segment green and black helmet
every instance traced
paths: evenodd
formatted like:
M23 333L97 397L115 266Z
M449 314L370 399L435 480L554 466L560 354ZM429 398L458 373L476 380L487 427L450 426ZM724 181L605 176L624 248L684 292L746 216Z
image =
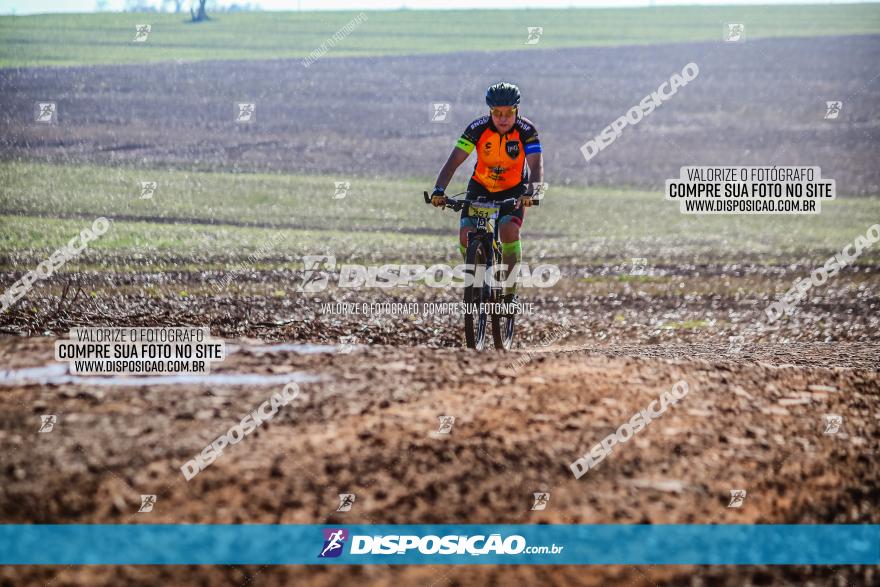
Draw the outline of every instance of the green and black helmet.
M504 82L500 82L489 87L486 93L486 104L490 107L517 106L520 102L521 97L519 88L516 85Z

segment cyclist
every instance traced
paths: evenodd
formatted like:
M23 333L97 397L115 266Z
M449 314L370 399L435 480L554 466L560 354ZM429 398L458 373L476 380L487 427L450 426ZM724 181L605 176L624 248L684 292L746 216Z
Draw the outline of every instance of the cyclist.
M467 126L437 177L431 200L433 206L442 207L446 204L445 190L457 169L467 158L472 151L477 150L477 160L467 188L467 200L483 197L496 201L518 197L517 207L514 212L499 219L499 234L502 245L503 262L510 271L522 260L520 230L524 217L524 208L531 206L536 186L542 185L543 179L542 149L537 130L531 121L518 115L518 108L521 97L518 86L505 82L490 85L486 93L486 103L490 109L490 114L477 119ZM466 251L467 235L475 226L475 222L466 216L463 209L460 222L459 249L464 257ZM516 283L504 290L505 303L516 303Z

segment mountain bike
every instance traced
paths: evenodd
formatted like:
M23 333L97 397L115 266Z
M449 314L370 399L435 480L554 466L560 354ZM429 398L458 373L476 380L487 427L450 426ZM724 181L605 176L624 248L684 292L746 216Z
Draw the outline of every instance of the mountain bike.
M474 200L454 199L468 194L465 192L446 197L446 207L457 212L464 209L467 216L475 219L476 229L468 233L468 241L465 258L465 287L464 292L465 314L465 338L467 347L481 350L485 348L487 323L491 320L493 341L496 349L507 350L511 349L514 332L515 309L503 307L503 294L502 285L506 277L487 280L487 276L494 276L494 267L503 264L497 219L513 212L517 204L517 197L495 202L483 197ZM429 205L432 200L426 190L423 197ZM539 205L540 200L534 199L532 205Z

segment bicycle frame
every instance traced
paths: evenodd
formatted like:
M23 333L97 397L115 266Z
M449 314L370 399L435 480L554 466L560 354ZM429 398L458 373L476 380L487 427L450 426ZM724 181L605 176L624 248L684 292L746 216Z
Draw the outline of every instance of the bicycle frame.
M483 350L485 341L487 320L492 319L492 337L496 349L510 350L513 338L515 312L496 309L502 293L502 285L495 278L494 269L503 262L500 238L499 220L515 211L519 198L511 198L501 201L493 201L484 196L474 200L460 199L445 197L447 207L457 211L464 211L464 216L473 219L476 226L467 232L466 270L474 280L471 285L466 287L464 293L465 303L479 310L476 317L470 310L465 315L465 339L468 347ZM478 259L477 254L481 249L485 255L485 260ZM428 193L424 192L425 203L432 203ZM478 279L478 269L488 272ZM535 200L533 204L538 205L540 200ZM484 304L490 308L484 310Z
M467 191L446 198L448 207L455 211L465 210L465 215L476 220L476 228L468 233L468 247L474 239L483 239L486 249L493 252L486 261L486 269L491 273L493 265L502 263L499 221L505 215L505 211L514 212L518 199L514 197L499 201L492 201L485 197L481 197L474 200L455 199L459 196L467 196ZM471 207L487 210L492 209L496 212L491 215L470 215ZM424 192L425 203L430 203L430 198L427 192ZM493 222L491 233L487 228L489 222ZM534 200L533 205L539 205L541 200ZM494 289L501 289L495 286L492 293L494 298Z
M467 201L467 212L472 207L483 210L496 210L490 215L468 216L476 221L476 225L473 230L468 232L467 238L468 246L475 240L484 240L485 251L493 251L486 260L486 275L492 275L493 267L502 263L502 257L499 231L500 221L504 207L501 203L495 203L483 198L471 201ZM500 294L500 287L496 284L489 286L490 300L494 302ZM487 229L491 225L492 230Z

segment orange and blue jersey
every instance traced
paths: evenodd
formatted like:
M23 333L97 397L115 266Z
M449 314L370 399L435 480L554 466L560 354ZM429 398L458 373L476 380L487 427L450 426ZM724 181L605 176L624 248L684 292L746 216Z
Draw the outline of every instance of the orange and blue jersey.
M478 151L472 179L484 187L490 192L500 192L520 185L526 178L525 155L542 152L537 130L532 122L525 118L518 117L510 131L501 135L496 129L490 116L486 115L472 122L457 141L456 146L469 154L473 151Z

